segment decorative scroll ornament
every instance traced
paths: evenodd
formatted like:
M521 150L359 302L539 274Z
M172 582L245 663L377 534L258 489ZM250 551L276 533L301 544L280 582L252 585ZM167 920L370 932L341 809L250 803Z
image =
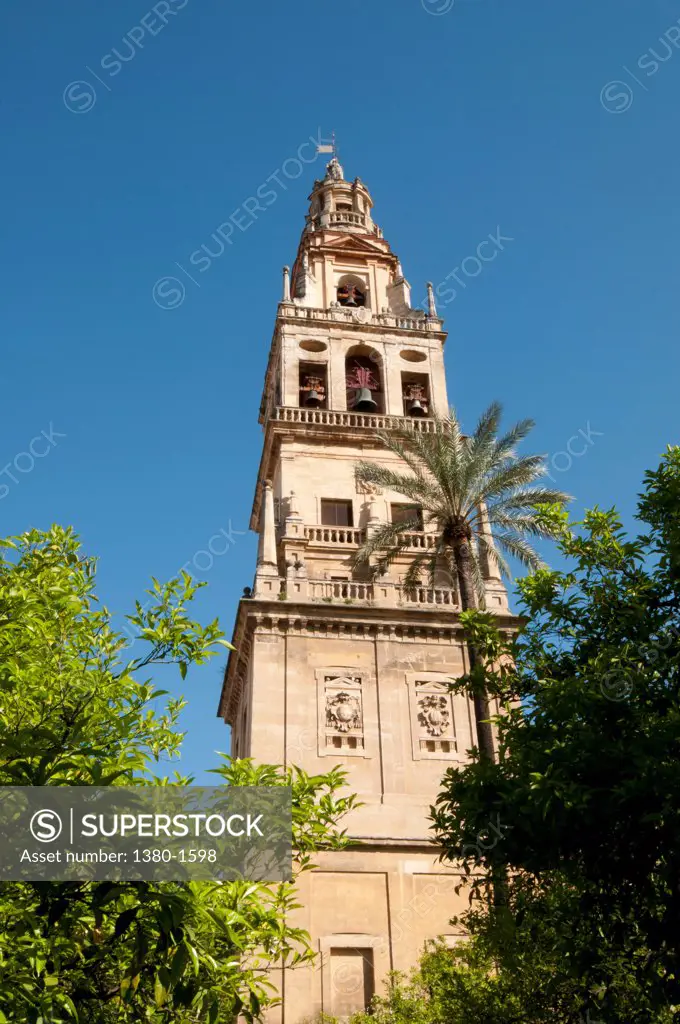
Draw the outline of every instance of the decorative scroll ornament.
M328 696L326 700L326 713L328 725L343 733L349 733L352 729L361 727L361 712L359 698L343 691L332 697Z
M418 720L431 736L439 737L448 729L450 722L450 709L448 700L445 696L429 695L419 700L418 704L421 709L418 715Z
M363 494L369 496L378 496L383 494L383 490L376 484L372 482L356 481L356 487L357 493Z

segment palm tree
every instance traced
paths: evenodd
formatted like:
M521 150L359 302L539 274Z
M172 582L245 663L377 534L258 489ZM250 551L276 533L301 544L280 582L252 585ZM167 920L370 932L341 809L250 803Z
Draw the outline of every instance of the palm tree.
M503 576L511 576L506 554L533 570L543 564L527 537L551 537L551 528L539 515L539 505L568 502L571 497L552 487L531 486L546 472L544 455L516 455L516 448L534 426L533 420L523 420L499 437L501 405L493 402L481 417L472 437L465 436L453 409L448 419L435 419L434 430L426 432L410 427L378 434L385 447L400 458L410 470L409 474L376 462L360 462L356 467L356 481L393 490L413 502L423 514L403 521L386 523L368 534L355 559L356 566L370 565L374 574L379 576L402 553L414 554L406 534L434 525L438 539L433 547L414 555L403 578L406 591L414 591L425 571L430 588L442 572L457 581L462 610L484 607L484 566L495 566ZM479 754L493 759L493 738L488 701L484 694L474 694ZM478 660L473 646L469 646L470 670Z

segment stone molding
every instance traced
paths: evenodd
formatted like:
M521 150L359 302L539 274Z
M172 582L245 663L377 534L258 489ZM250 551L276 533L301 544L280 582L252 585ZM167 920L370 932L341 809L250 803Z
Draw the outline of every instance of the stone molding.
M349 606L299 603L243 598L239 604L232 642L237 650L230 652L225 672L218 713L229 724L233 724L254 642L265 637L308 636L361 639L373 642L388 641L405 644L460 645L464 638L457 613L441 606L411 606L400 608L373 605ZM495 614L501 628L509 633L515 632L523 623L523 619L512 614ZM418 678L426 678L428 673L418 673Z

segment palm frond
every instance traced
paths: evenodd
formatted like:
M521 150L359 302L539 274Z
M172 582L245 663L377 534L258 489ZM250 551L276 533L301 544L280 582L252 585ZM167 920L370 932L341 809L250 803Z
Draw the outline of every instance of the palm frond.
M476 595L478 606L483 609L485 606L485 581L480 558L480 554L479 537L475 537L475 542L470 545L470 563L472 579L473 584Z
M361 462L356 466L355 473L357 481L361 483L371 483L384 488L393 490L408 497L420 504L423 492L427 492L427 483L418 477L399 473L377 463Z
M390 564L399 553L406 550L410 550L403 535L418 527L417 520L405 522L390 522L382 524L376 529L370 532L356 553L353 562L355 567L368 564L373 556L379 554L381 563L387 558L386 565Z
M499 532L494 535L494 542L503 550L518 560L523 565L533 571L544 567L545 564L538 554L528 542L523 538L517 535L507 532L503 533Z
M465 469L465 459L466 441L455 410L452 406L448 418L437 422L436 433L440 438L441 456L448 468L448 475L439 482L450 506L455 510L462 487L462 480ZM458 481L457 485L452 481Z
M477 540L481 554L485 555L490 568L495 565L502 577L512 579L512 572L510 567L502 552L498 550L497 546L483 534L479 534Z
M506 577L512 575L506 555L517 559L532 570L544 564L527 539L551 537L551 532L540 516L538 506L569 502L570 496L554 487L546 486L541 479L546 474L544 455L517 455L517 447L534 426L532 419L523 419L499 436L502 407L494 401L481 416L472 436L465 436L454 408L447 418L435 419L432 430L405 428L378 434L382 443L410 472L403 473L382 464L363 462L356 467L357 480L372 483L402 495L423 509L426 528L437 531L438 545L426 553L407 548L402 534L418 528L416 523L387 524L370 534L358 555L356 561L386 567L407 551L411 555L405 578L409 586L417 586L426 572L430 587L452 554L451 539L472 528L474 541L470 546L472 579L480 599L484 599L483 559ZM460 588L455 563L450 577Z
M544 464L543 455L519 457L513 460L505 460L485 476L475 494L470 496L474 499L475 506L481 503L489 504L492 499L500 496L505 493L531 484L541 477Z
M548 538L552 536L552 532L535 513L518 511L507 511L495 509L493 515L489 515L489 523L492 528L496 527L507 530L512 530L540 538Z
M520 442L525 439L534 427L536 422L532 419L528 418L518 422L511 428L500 438L496 441L496 455L499 460L503 458L514 456L517 447Z
M434 586L434 582L436 571L436 557L431 552L418 554L409 565L403 580L403 586L405 591L410 594L414 594L418 587L422 585L421 576L422 569L426 569L427 573L427 585L430 589Z
M571 495L553 488L539 487L521 488L514 492L501 496L498 500L488 507L493 508L517 509L534 508L540 504L565 504L573 500Z
M414 456L413 450L413 441L416 431L400 429L393 432L378 431L377 437L390 450L406 463L417 478L425 480L423 469L423 461Z
M502 411L500 403L494 401L481 416L473 435L467 439L465 450L465 486L469 488L475 478L483 475L496 460L495 453L497 445L497 437Z

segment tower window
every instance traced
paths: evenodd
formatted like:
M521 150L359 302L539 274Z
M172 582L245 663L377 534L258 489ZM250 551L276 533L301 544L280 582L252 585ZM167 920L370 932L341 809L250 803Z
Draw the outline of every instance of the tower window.
M429 415L429 379L428 374L402 373L402 389L404 416L423 417Z
M336 210L339 211L352 212L352 204L345 202L338 202L336 205Z
M318 408L325 408L327 397L327 363L299 362L299 407Z
M379 361L374 354L368 355L358 354L355 348L348 352L345 362L346 378L346 398L348 410L363 412L378 413L383 411L382 385ZM362 345L361 352L367 351Z
M321 499L321 524L330 526L353 527L353 507L351 501L328 499Z
M421 506L406 504L396 504L392 503L390 507L391 513L391 521L396 524L409 523L413 523L413 529L419 531L423 531L423 512Z
M349 283L340 284L337 290L337 300L340 306L358 307L362 307L366 305L366 294L356 285Z

